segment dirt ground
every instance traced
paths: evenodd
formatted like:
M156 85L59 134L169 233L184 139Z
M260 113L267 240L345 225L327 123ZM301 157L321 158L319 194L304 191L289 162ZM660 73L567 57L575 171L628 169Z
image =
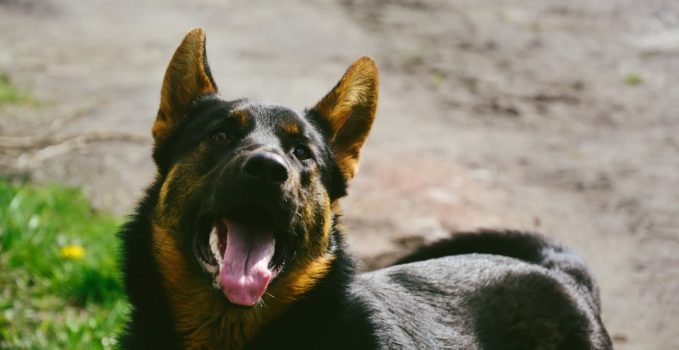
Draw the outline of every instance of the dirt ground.
M247 96L300 108L312 105L337 81L346 67L360 55L372 55L381 67L381 94L376 126L363 154L361 170L343 203L350 242L371 269L416 246L448 235L450 231L488 227L538 230L575 248L586 258L601 285L604 319L617 349L679 349L679 129L679 2L670 0L528 1L422 0L270 1L66 1L0 0L0 70L41 102L36 105L5 106L0 109L0 167L3 173L25 173L37 180L81 185L97 207L127 214L155 171L150 156L150 127L156 112L162 75L171 54L187 30L198 25L207 29L209 59L224 98Z

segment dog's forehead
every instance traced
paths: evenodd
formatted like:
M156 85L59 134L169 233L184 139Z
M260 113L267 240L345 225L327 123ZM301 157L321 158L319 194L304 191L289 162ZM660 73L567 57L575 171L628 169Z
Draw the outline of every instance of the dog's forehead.
M299 132L305 125L305 119L299 113L288 107L281 105L267 103L251 100L241 100L234 104L230 114L244 118L251 119L260 127L275 129L282 129L289 132Z
M236 128L250 135L270 135L280 138L291 138L315 140L319 141L322 137L321 131L317 129L315 124L305 116L288 107L281 105L261 102L249 99L241 99L228 101L216 96L209 96L196 102L189 113L194 117L187 119L188 127L193 130L210 130L218 128Z

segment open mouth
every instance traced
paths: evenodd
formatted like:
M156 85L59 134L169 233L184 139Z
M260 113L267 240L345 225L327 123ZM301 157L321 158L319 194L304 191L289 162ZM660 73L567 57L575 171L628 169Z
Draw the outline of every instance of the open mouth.
M283 238L276 228L273 218L268 211L257 208L242 208L226 215L215 218L211 229L208 235L203 235L197 243L196 256L202 268L212 276L214 287L221 289L228 301L235 305L250 306L257 304L271 282L279 274L283 267Z

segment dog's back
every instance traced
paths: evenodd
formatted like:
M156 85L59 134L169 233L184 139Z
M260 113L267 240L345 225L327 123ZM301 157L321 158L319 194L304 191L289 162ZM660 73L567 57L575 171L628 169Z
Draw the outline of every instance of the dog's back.
M582 260L576 255L561 246L550 244L536 236L515 232L486 232L463 234L422 249L401 260L394 266L360 275L354 282L352 292L372 310L372 321L382 348L533 349L611 349L611 344L599 316L598 292Z

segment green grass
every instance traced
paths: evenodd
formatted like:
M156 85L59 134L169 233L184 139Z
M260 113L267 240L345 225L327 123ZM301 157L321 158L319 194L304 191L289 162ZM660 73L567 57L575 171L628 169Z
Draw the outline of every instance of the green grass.
M129 309L123 290L116 261L118 245L115 233L120 222L115 218L94 211L78 189L59 186L38 186L23 182L15 182L0 178L0 349L107 349L115 347L115 337L120 331Z
M0 73L0 106L11 104L33 104L36 102L35 99L28 94L17 89L12 83L8 75Z

